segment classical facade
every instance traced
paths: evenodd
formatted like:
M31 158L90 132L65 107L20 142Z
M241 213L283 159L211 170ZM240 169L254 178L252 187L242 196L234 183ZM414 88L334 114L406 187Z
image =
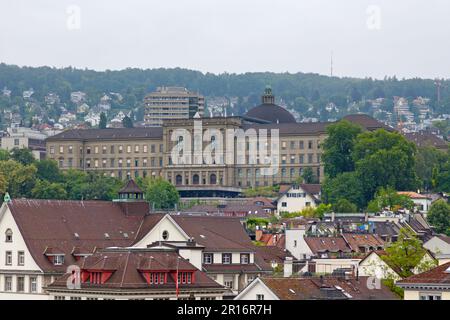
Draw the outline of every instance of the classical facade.
M88 171L96 171L123 179L150 176L161 176L173 183L179 190L183 196L235 196L245 188L294 182L306 168L311 168L318 181L322 181L324 175L321 159L321 144L326 137L326 126L330 123L297 123L292 115L285 109L274 104L274 98L270 89L266 89L261 105L250 110L246 115L238 117L222 117L202 118L198 116L191 119L180 119L164 120L161 127L112 129L69 130L47 139L46 144L48 158L56 160L62 170L73 168ZM366 115L354 115L349 120L358 123L370 131L384 126L380 123ZM174 162L173 155L177 147L182 151L183 161ZM207 162L207 150L211 151L212 158ZM192 153L184 153L188 145L192 148ZM252 133L256 133L258 141L251 140ZM234 138L229 138L229 132L235 132ZM266 157L261 156L263 149L266 153ZM217 157L219 148L223 150ZM269 167L277 170L269 171ZM260 139L267 136L267 140Z

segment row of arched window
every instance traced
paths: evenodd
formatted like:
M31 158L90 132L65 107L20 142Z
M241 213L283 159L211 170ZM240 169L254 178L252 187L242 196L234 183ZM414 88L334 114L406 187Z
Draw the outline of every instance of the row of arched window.
M213 173L209 175L209 183L210 185L214 185L217 184L217 175ZM175 184L178 185L182 185L183 183L183 177L181 174L177 174L175 178ZM200 184L200 178L198 174L194 174L192 177L192 183L193 185L197 185Z

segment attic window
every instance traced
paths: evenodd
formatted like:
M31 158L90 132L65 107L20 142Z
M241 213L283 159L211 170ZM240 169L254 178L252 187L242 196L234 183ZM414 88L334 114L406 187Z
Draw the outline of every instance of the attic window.
M64 263L64 255L55 255L53 258L53 264L56 265L63 265Z
M168 240L169 238L169 232L166 230L164 230L162 234L163 241L164 240Z
M12 239L13 233L11 229L7 229L5 233L5 242L12 242Z
M75 238L78 239L79 239L79 234L75 232L74 235Z
M104 233L104 235L105 239L109 239L110 237L108 233Z
M129 238L128 233L123 233L124 238L128 238L128 236Z

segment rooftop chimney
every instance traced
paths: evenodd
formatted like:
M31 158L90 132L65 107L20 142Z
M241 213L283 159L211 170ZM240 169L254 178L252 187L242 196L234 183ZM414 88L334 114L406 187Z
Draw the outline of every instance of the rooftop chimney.
M291 257L286 257L285 261L284 262L284 277L291 277L293 272L293 258Z

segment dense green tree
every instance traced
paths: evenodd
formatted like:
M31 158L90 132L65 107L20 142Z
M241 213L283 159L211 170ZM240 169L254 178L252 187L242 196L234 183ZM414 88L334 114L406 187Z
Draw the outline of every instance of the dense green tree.
M145 193L146 200L150 202L153 208L158 209L172 209L178 204L179 200L179 194L176 188L169 182L165 180L160 177L156 178L147 177L147 178L138 180L139 185L142 187Z
M340 199L346 199L351 202L355 204L359 208L363 208L365 205L365 201L363 189L360 179L355 172L348 172L337 175L335 178L326 178L323 184L322 189L323 196L324 200L328 203L336 203Z
M428 222L434 227L435 231L439 233L443 233L450 236L450 204L446 203L445 201L441 199L432 204L427 216Z
M435 169L435 173L433 177L433 182L436 190L448 192L450 192L450 160L448 160L441 168L440 170Z
M422 247L422 243L410 229L402 228L399 232L398 241L391 243L385 250L387 254L380 257L389 265L395 267L401 277L408 277L412 275L414 270L420 263L427 250Z
M365 200L368 202L373 198L376 191L381 187L391 186L397 190L416 190L418 186L419 181L415 172L415 158L416 146L411 142L407 141L404 137L397 133L391 133L381 129L371 132L365 132L359 135L353 149L352 156L355 163L355 168L363 186Z
M50 182L57 182L61 181L62 177L62 175L58 167L58 165L56 161L52 159L43 159L45 160L36 161L35 164L37 171L36 177L42 180L46 180Z
M0 161L5 161L10 159L10 154L7 150L3 149L0 149Z
M437 188L437 179L440 173L444 171L444 167L446 163L450 159L449 155L435 148L430 146L431 147L419 147L416 155L415 170L419 179L421 180L423 188L426 190L431 190Z
M99 125L99 129L105 129L107 126L107 121L106 114L103 112L101 112L100 117Z
M129 116L125 116L123 120L122 119L122 124L124 128L133 128L133 124L132 120Z
M12 159L24 165L29 165L33 163L34 163L35 159L31 151L27 148L13 148L11 151L11 159Z
M40 199L67 199L67 193L63 185L59 183L51 182L44 180L40 180L38 179L31 193L33 198Z
M342 120L337 123L328 126L326 130L328 135L323 144L324 154L323 152L322 159L324 164L325 174L329 177L334 178L340 173L352 171L354 170L354 162L352 156L352 152L357 136L362 132L362 128L360 126L353 124L346 120Z
M6 182L6 190L10 195L12 197L30 197L32 188L34 187L35 177L37 170L34 165L24 165L11 159L6 161L0 161L0 175L3 176Z
M375 197L370 204L370 212L376 212L382 210L383 208L387 208L392 211L396 211L398 209L403 208L411 210L414 208L414 202L407 195L403 195L399 194L396 190L390 187L385 188L381 187L376 193Z
M312 169L310 167L306 167L308 168L305 168L301 177L304 183L309 184L318 182L317 181L317 177L315 177L315 176Z
M332 205L333 212L334 211L338 213L353 213L357 212L357 206L346 199L339 199L337 202Z

